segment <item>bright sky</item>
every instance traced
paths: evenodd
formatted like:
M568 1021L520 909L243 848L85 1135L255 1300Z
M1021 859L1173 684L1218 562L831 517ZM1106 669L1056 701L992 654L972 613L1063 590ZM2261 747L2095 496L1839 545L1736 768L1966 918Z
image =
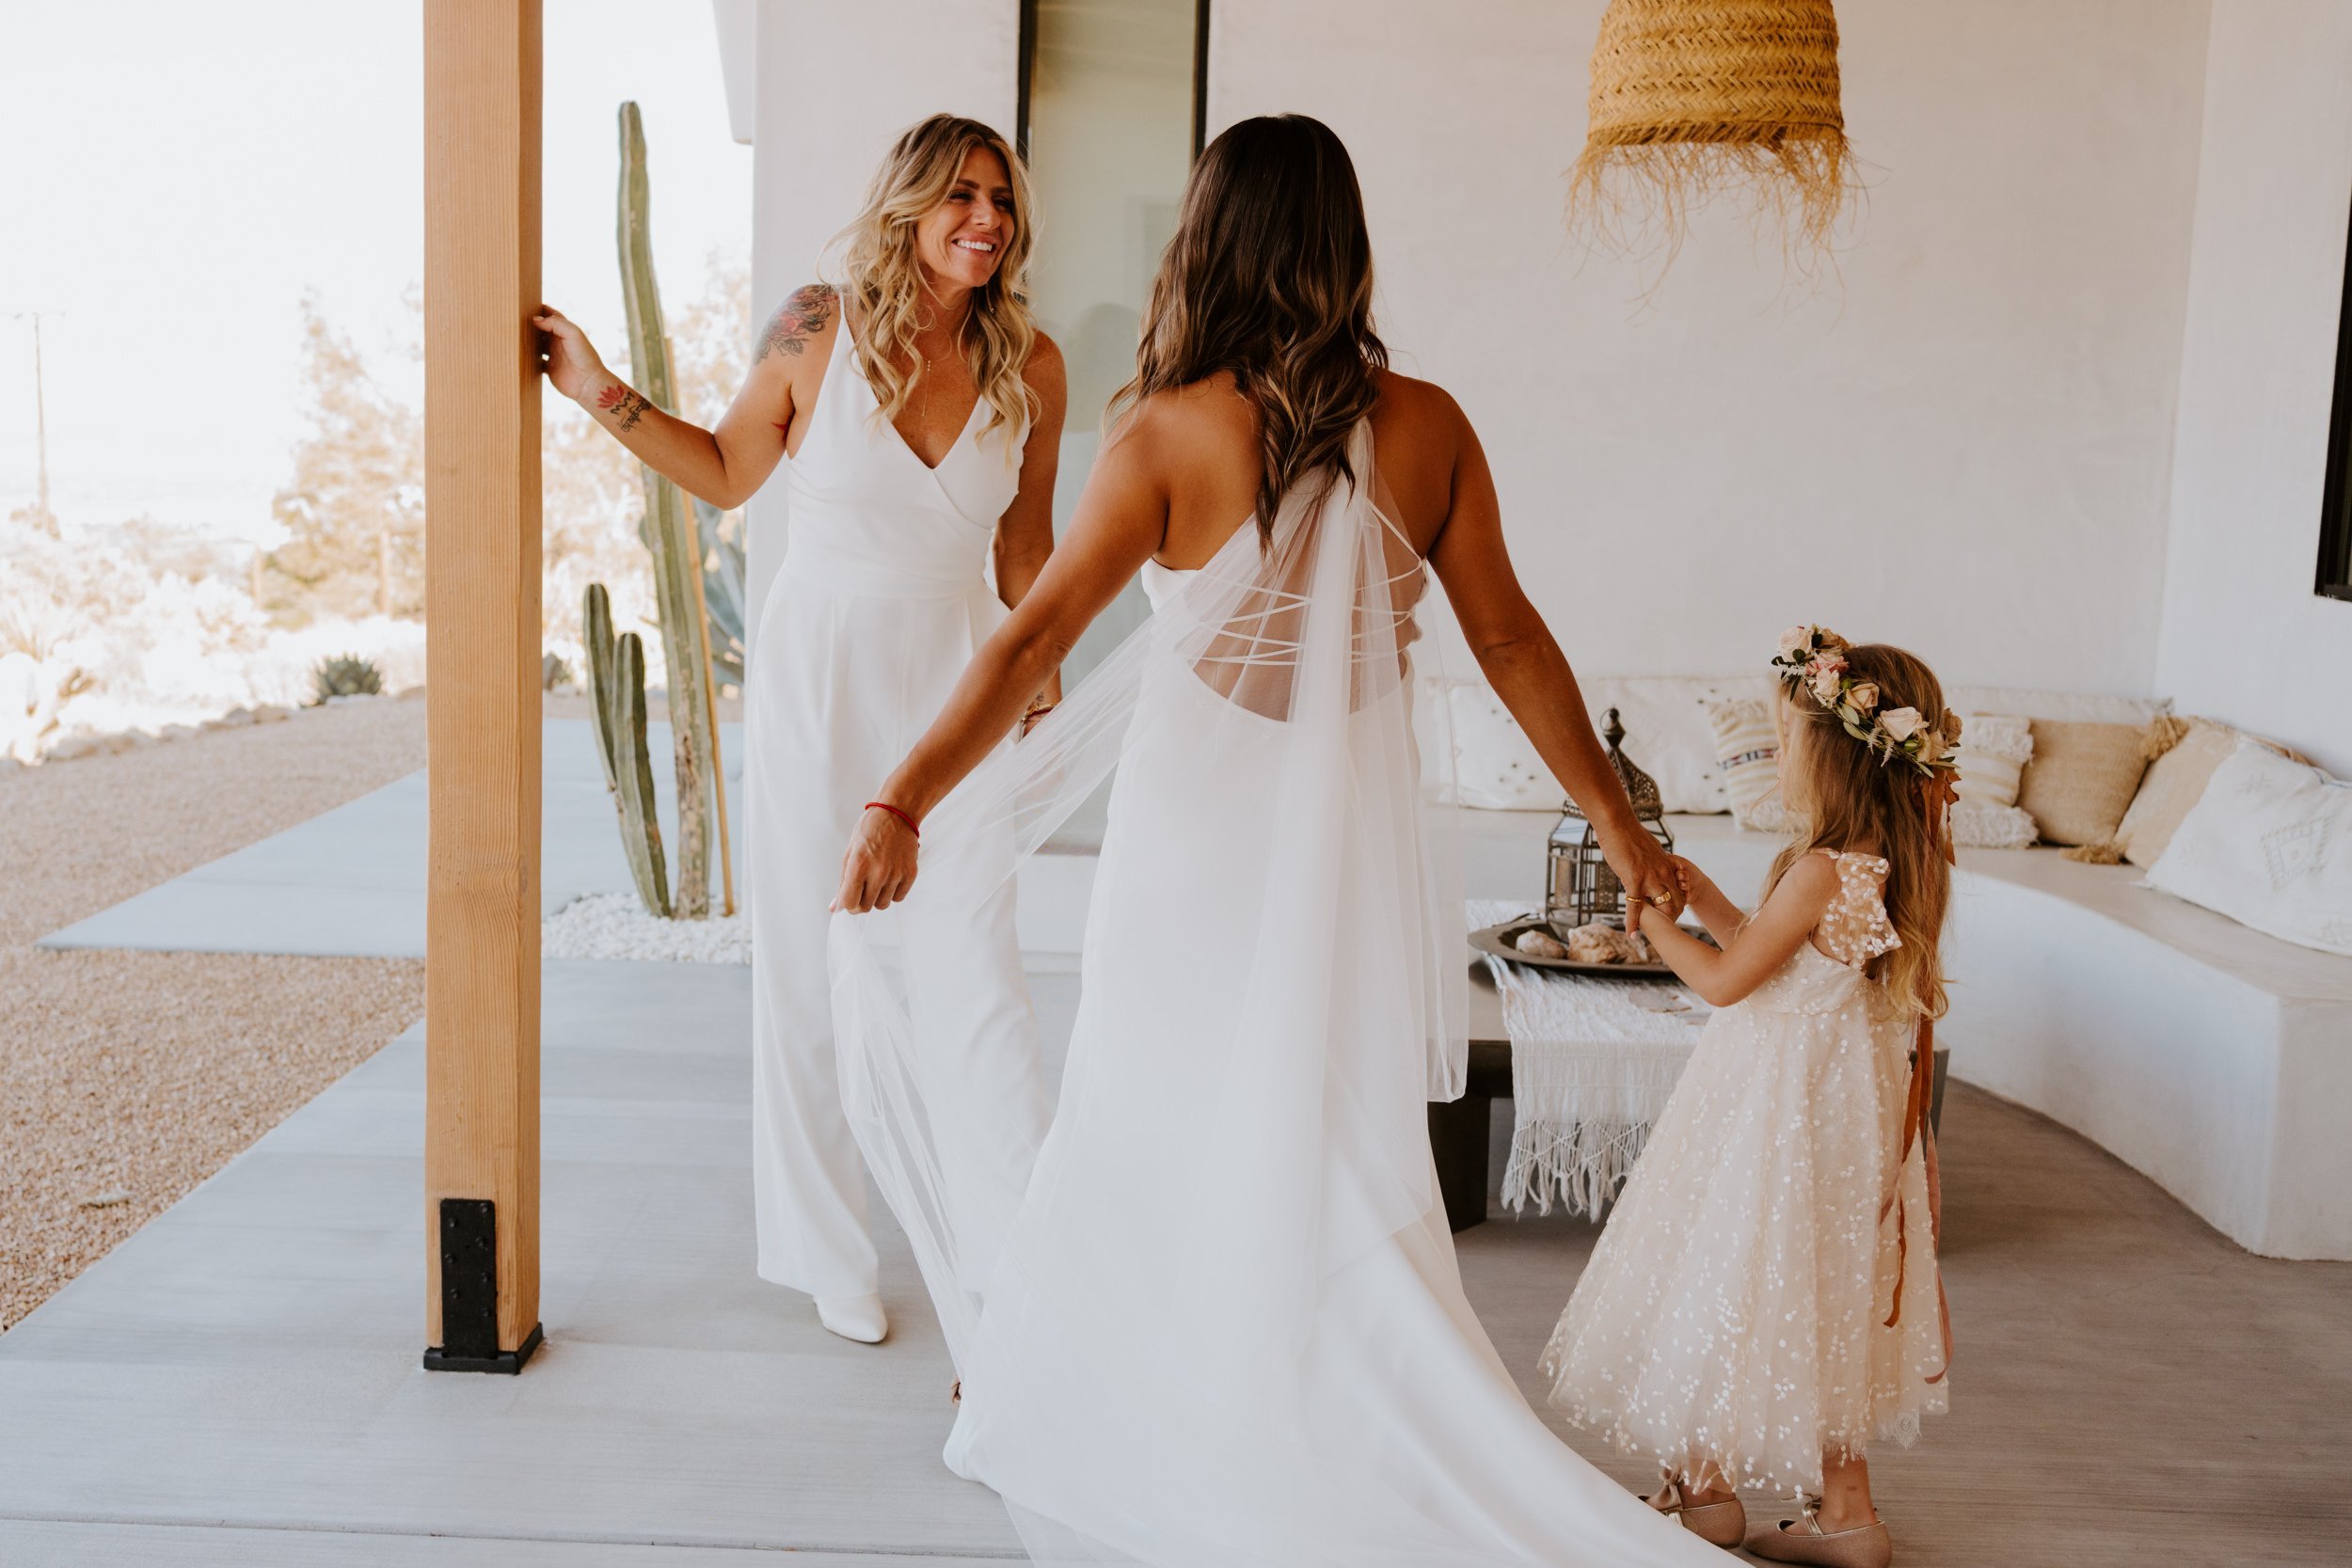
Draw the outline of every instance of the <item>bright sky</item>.
M139 514L224 535L272 540L268 499L288 474L288 448L300 433L299 298L314 287L326 314L391 374L404 370L388 350L405 324L402 292L421 279L421 8L415 0L99 0L86 5L10 5L0 39L0 97L16 127L0 188L0 515L29 501L37 489L32 328L20 311L57 312L42 322L52 505L68 526L115 522ZM700 293L709 252L749 253L751 150L729 136L711 8L701 0L546 0L544 277L547 298L583 322L609 356L626 356L613 237L617 104L634 97L646 117L658 272L673 311Z

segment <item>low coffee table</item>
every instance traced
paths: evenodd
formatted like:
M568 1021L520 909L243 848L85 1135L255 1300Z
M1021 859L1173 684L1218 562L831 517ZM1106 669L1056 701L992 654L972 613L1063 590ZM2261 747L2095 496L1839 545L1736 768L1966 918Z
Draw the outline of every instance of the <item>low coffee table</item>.
M1429 1104L1428 1122L1433 1154L1450 1228L1457 1232L1485 1222L1492 1180L1490 1153L1493 1101L1513 1094L1512 1049L1498 990L1483 961L1471 966L1468 1015L1469 1044L1465 1091L1457 1101ZM1938 1127L1948 1056L1947 1047L1936 1047L1930 1122Z

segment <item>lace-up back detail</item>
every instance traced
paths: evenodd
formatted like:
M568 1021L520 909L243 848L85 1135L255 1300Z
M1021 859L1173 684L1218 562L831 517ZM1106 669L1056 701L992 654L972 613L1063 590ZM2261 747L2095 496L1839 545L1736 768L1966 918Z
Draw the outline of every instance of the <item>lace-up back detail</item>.
M1814 933L1814 943L1826 956L1851 968L1861 969L1878 956L1902 945L1884 907L1883 887L1891 869L1889 862L1875 855L1829 852L1837 872L1839 886Z
M1142 578L1156 611L1166 616L1201 684L1233 705L1263 718L1284 722L1293 711L1302 647L1311 640L1311 614L1346 615L1348 712L1359 712L1391 696L1408 676L1407 650L1420 635L1415 612L1428 583L1427 565L1395 518L1393 502L1376 468L1368 418L1358 425L1349 449L1354 479L1302 483L1285 503L1263 548L1253 520L1244 521L1207 566L1181 570L1148 562ZM1344 530L1343 548L1326 551L1319 541L1328 530Z

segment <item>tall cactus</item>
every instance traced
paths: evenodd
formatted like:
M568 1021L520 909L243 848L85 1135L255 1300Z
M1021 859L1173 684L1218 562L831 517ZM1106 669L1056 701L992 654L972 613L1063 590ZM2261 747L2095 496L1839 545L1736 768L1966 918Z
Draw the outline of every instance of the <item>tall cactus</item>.
M698 531L675 484L641 465L646 505L640 531L653 557L657 605L664 649L678 802L677 884L673 908L679 918L707 918L710 902L708 804L718 778L716 721L703 666L705 638L698 588L703 564ZM634 101L620 105L620 176L617 237L635 390L656 405L673 412L677 406L668 341L664 328L649 236L649 184L641 116Z
M618 813L623 846L641 898L648 911L664 919L672 913L647 739L642 641L634 631L614 640L607 591L600 582L586 589L583 621L595 733L605 780Z

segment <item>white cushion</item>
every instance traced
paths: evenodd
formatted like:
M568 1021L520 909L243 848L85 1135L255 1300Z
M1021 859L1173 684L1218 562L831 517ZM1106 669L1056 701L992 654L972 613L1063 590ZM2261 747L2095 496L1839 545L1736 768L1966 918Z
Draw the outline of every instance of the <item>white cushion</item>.
M2332 780L2316 768L2288 760L2248 739L2223 761L2147 875L2149 885L2228 916L2256 930L2321 951L2352 956L2352 784Z
M1490 688L1475 681L1450 684L1440 688L1444 722L1451 726L1452 789L1439 777L1438 798L1471 807L1499 810L1559 808L1564 794L1524 733ZM1435 714L1435 703L1423 706Z
M1954 843L1961 847L1990 848L2023 848L2036 844L2040 829L2031 815L2015 806L1962 799L1951 809L1950 827Z
M2145 724L2171 711L2171 699L2128 697L2009 688L1954 685L1946 688L1946 702L1964 714L1979 713L2017 716L2050 721Z
M1603 729L1606 711L1614 706L1626 730L1626 755L1658 783L1665 811L1705 814L1728 811L1705 705L1736 697L1769 697L1772 689L1769 675L1724 677L1601 677L1580 682L1596 731ZM1460 804L1489 809L1557 808L1564 793L1519 726L1489 686L1473 680L1445 687L1445 709L1451 721L1455 782Z

